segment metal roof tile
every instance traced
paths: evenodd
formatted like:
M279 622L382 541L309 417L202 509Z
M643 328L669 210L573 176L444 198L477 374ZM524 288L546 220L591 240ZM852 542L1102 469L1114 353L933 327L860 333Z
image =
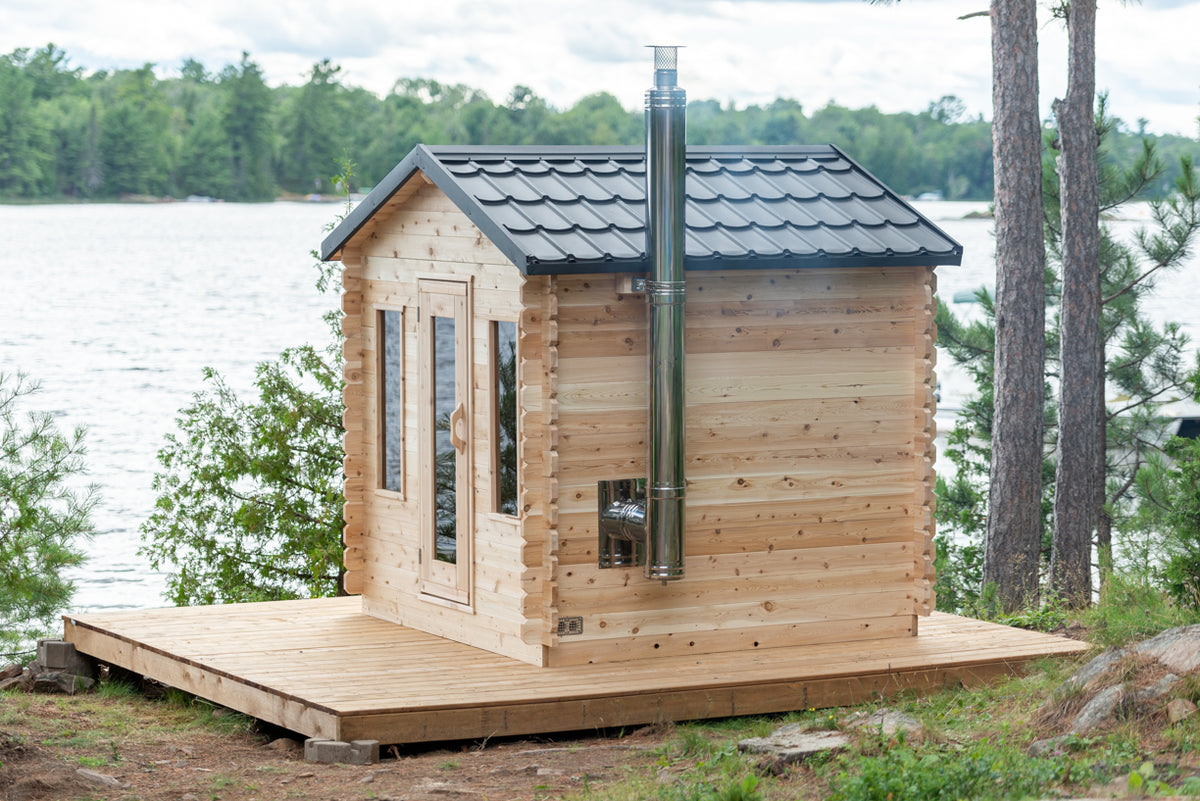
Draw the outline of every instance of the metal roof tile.
M961 247L833 146L797 146L793 147L689 148L686 180L687 210L686 265L697 269L834 265L957 264L961 259ZM530 273L645 270L645 160L640 148L500 147L416 147L322 244L322 257L335 256L390 196L419 170L444 191L519 268Z

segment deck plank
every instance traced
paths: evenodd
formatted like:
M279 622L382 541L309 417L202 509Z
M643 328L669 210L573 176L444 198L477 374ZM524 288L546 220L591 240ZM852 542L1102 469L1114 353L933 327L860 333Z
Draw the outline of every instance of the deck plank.
M185 608L65 615L65 636L84 653L307 735L394 743L536 733L844 705L904 689L927 690L950 684L978 682L1012 672L1043 656L1076 654L1088 648L1084 643L939 613L920 621L919 636L700 655L679 655L611 664L538 667L371 617L362 612L359 597Z

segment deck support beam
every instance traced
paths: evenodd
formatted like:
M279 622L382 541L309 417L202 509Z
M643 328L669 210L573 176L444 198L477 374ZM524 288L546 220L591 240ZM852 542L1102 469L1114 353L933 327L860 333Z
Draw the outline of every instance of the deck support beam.
M310 737L404 743L570 731L849 705L907 690L927 691L946 686L975 684L1020 671L1027 663L1045 656L1086 652L1088 644L934 612L915 637L638 660L612 664L537 667L362 614L360 598L350 597L204 607L188 607L65 616L65 638L83 653Z

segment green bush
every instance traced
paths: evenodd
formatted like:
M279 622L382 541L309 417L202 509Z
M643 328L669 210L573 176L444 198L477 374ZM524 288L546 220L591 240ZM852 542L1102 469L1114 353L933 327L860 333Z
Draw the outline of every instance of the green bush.
M335 595L342 590L343 466L341 310L335 307L325 314L331 342L323 349L308 345L286 349L276 360L258 363L254 385L258 395L248 400L238 395L215 369L205 368L206 389L193 395L193 403L179 412L177 433L168 434L158 457L161 469L152 482L157 498L154 512L142 525L143 545L139 552L153 567L167 572L167 598L177 605L249 602ZM340 291L340 265L318 261L318 290L332 294ZM349 180L354 165L345 160L336 182Z
M285 351L277 361L260 363L256 374L257 399L242 400L213 369L204 372L209 384L177 418L179 432L168 435L158 458L162 468L152 483L158 496L154 513L142 526L144 544L140 551L155 569L167 570L168 598L177 605L262 601L334 595L340 582L342 512L341 365L309 345Z
M55 617L69 602L75 588L63 572L84 562L80 544L94 533L90 515L98 497L94 486L79 487L79 477L84 471L83 428L76 428L70 436L60 433L49 413L21 410L22 403L39 388L20 373L15 376L0 374L0 655L11 658L31 649L33 639L50 631Z
M1083 615L1082 621L1089 631L1089 640L1100 646L1122 646L1177 626L1200 622L1198 611L1173 603L1154 576L1113 573L1101 591L1099 603Z
M1167 446L1167 453L1175 462L1165 476L1164 488L1166 492L1163 515L1170 556L1162 571L1166 590L1179 605L1200 611L1200 440L1175 438Z
M1034 797L1063 781L1068 774L1070 763L1064 760L1030 758L1018 749L994 745L986 741L978 742L968 748L959 750L949 747L940 750L918 751L901 741L897 744L888 744L878 756L844 757L840 769L830 782L830 798L836 801L931 801L963 799L1000 799Z

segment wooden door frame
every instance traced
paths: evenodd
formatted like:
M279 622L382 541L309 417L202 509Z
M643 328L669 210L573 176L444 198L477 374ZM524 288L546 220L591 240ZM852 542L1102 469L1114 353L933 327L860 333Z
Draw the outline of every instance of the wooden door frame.
M473 358L471 280L420 279L418 285L420 359L418 375L420 476L420 592L428 598L468 606L472 604L474 524L472 370ZM461 406L465 445L455 457L456 547L454 563L438 561L436 557L436 428L433 317L452 318L455 323L455 402Z

